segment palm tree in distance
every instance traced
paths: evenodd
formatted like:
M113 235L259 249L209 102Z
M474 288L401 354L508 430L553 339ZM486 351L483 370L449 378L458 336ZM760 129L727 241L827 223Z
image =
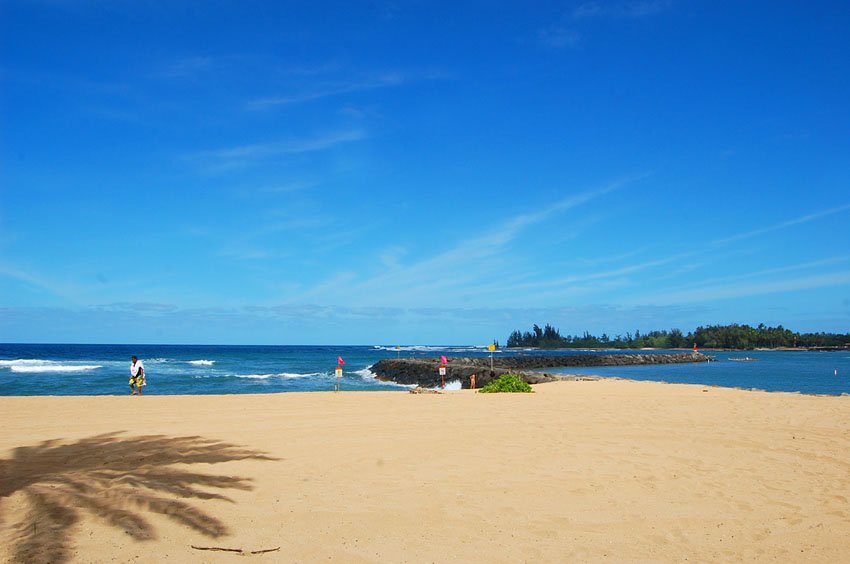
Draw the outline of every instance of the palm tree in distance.
M209 537L217 538L229 533L223 522L179 498L232 500L218 492L227 489L251 490L249 478L199 473L171 466L175 464L216 463L246 459L276 460L260 452L200 437L173 437L161 436L120 437L120 433L108 433L69 443L57 440L46 441L36 446L17 447L10 459L0 459L0 525L3 525L3 508L13 495L24 495L28 504L28 513L7 532L12 537L0 554L14 561L38 561L63 562L69 560L72 542L71 530L83 510L124 531L137 540L155 539L155 531L144 515L144 511L162 514Z

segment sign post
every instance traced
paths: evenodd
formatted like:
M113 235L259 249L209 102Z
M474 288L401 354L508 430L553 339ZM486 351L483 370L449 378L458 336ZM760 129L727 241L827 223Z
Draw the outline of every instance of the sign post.
M495 351L496 347L495 343L493 344L488 345L488 349L490 352L490 369L492 373L493 371L493 351Z
M343 370L342 365L344 365L344 361L341 356L338 356L338 364L335 370L336 380L335 388L335 392L340 392L340 381L342 376Z
M440 355L440 362L439 373L441 377L441 383L442 389L445 389L445 383L446 367L448 360L445 355Z

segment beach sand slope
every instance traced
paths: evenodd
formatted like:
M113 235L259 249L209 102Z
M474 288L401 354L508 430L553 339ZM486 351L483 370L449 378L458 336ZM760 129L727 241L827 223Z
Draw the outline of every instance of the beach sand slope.
M659 383L604 380L540 384L533 394L479 394L468 391L421 395L392 392L294 393L276 395L0 398L0 561L145 561L216 562L242 561L239 553L198 550L217 547L243 551L280 550L251 556L251 561L432 562L511 562L618 561L641 562L720 561L846 562L850 522L850 397L820 397Z

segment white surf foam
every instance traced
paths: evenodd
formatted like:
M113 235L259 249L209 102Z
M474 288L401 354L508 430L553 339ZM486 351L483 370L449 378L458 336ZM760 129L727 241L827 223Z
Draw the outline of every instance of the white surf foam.
M7 367L11 372L22 373L49 373L51 372L62 373L83 372L102 368L102 365L83 365L65 364L53 361L34 359L18 359L16 360L6 360L0 361L0 367Z
M376 384L392 387L399 387L408 389L412 389L416 387L416 384L401 384L390 381L385 381L377 379L377 375L368 368L366 368L352 372L358 375L365 379L368 379L372 381Z
M372 346L376 350L394 353L403 357L410 355L418 355L445 354L454 356L472 354L479 355L483 353L488 354L500 354L506 352L501 349L497 349L489 352L488 345L452 346L439 346L413 345L411 346L402 346L398 348L391 346Z
M211 366L215 364L215 361L211 360L205 360L201 359L203 360L192 360L187 362L192 365L207 366Z
M14 360L0 360L0 367L5 367L10 368L14 366L27 366L29 365L38 366L51 363L51 361L32 359L18 359Z
M443 388L447 391L456 391L462 389L462 384L460 380L453 380L445 383L445 388ZM441 386L437 386L432 389L438 390L442 390Z
M329 375L324 372L316 372L314 373L308 373L304 374L296 373L283 373L277 374L278 377L285 378L295 378L318 377L325 377Z
M323 377L327 376L327 373L315 372L317 373L289 373L267 374L255 374L233 375L237 378L250 379L259 379L280 378L289 379L315 377Z
M389 351L410 352L469 352L487 350L487 346L439 346L417 345L410 345L406 346L400 346L397 348L394 346L374 346L373 348L377 350Z
M102 368L102 365L82 365L78 366L57 366L49 367L45 366L41 367L13 367L10 371L20 373L47 373L51 372L64 373L83 372Z

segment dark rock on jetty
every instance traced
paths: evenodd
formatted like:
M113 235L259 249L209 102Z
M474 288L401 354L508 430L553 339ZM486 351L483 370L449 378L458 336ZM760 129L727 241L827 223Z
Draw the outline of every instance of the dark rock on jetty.
M627 354L593 355L529 356L517 356L494 358L492 373L490 367L490 358L453 358L448 360L445 381L459 380L464 388L469 388L471 375L476 374L477 387L482 387L492 380L506 373L518 374L527 382L531 384L560 380L595 379L594 377L536 372L546 368L643 365L706 362L714 359L699 353L680 353L676 354ZM441 384L438 359L384 359L371 366L370 370L381 380L394 382L400 384L433 388Z

